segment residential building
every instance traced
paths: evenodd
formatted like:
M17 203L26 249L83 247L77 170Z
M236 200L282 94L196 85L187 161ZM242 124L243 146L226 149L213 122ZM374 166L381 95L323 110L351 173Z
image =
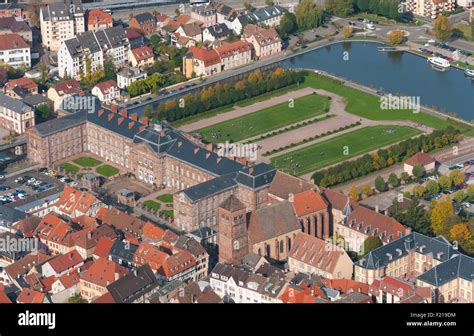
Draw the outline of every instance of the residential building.
M53 101L55 111L61 107L63 100L74 95L80 96L84 96L84 92L77 81L73 79L69 79L53 85L48 89L47 94L48 98Z
M147 77L147 73L135 67L126 67L121 70L121 71L117 73L117 84L120 89L124 89L127 87L132 83L136 81L145 79Z
M22 134L29 128L35 126L35 117L33 109L24 103L23 101L12 98L0 92L0 126L5 128L11 132L17 134Z
M270 27L275 27L279 25L282 18L287 11L287 10L282 7L277 5L272 5L274 6L270 6L262 8L253 8L246 16L248 22L254 24L258 24Z
M113 20L112 15L102 10L98 9L94 9L86 11L86 20L87 30L96 32L107 28L111 28L113 25Z
M133 49L141 47L145 45L145 39L143 35L136 30L132 28L127 28L126 30L125 28L126 35L129 41L130 45L130 49Z
M208 27L213 25L217 23L216 10L211 6L202 6L198 7L193 7L191 11L191 17L192 19L201 23L203 27Z
M155 33L156 27L156 21L155 17L151 14L147 12L132 16L129 21L129 26L137 30L146 36L149 36Z
M285 279L283 273L277 273L271 276L267 277L261 274L251 272L245 269L228 264L218 263L211 272L210 277L210 285L214 292L222 298L224 302L233 303L276 303L281 302L278 298L284 291L288 284Z
M411 157L404 162L404 171L408 173L409 175L413 176L413 168L416 166L422 166L425 170L427 172L432 172L436 170L436 160L430 155L422 151L421 151Z
M23 67L30 68L31 66L31 48L20 35L16 34L2 34L0 37L0 63L7 64L15 68L19 68Z
M249 24L244 27L243 38L248 42L252 44L254 50L254 54L257 59L261 59L277 55L282 52L282 43L281 39L278 34L274 28L262 28L253 24Z
M104 63L108 58L113 62L116 68L122 67L128 62L129 44L125 31L122 27L112 27L96 32L85 32L62 42L58 54L58 60L59 76L77 79L89 72L93 72L104 68Z
M202 245L198 241L193 238L189 237L185 235L180 235L176 242L174 244L175 247L190 252L195 259L196 260L196 264L194 272L194 277L193 281L200 281L204 279L208 275L209 265L209 255Z
M222 41L226 39L230 36L231 32L227 26L223 23L219 23L211 26L206 27L203 31L202 34L202 41L205 42L213 42L217 40L218 40Z
M7 82L3 88L3 92L7 95L11 97L16 99L20 99L24 98L27 94L38 94L38 84L32 80L23 76L22 78L14 79Z
M85 32L85 23L81 1L67 1L64 3L52 3L40 9L40 26L42 41L43 45L49 50L56 51L60 49L62 41L74 38L78 34Z
M434 238L426 236L416 232L414 232L399 239L393 241L370 252L359 260L355 265L354 277L356 281L372 284L374 280L383 278L385 276L390 276L402 279L414 279L436 266L448 261L460 253L442 236Z
M194 76L210 76L221 72L221 60L216 50L209 50L202 48L195 47L191 47L185 57L183 57L183 72L186 78L191 78Z
M59 199L54 205L52 210L57 213L68 218L74 218L82 216L87 216L94 217L98 214L99 209L105 206L101 201L92 194L88 192L79 190L69 186L65 183L63 191Z
M378 237L383 244L387 244L395 240L402 238L411 232L410 228L405 227L395 219L379 213L379 212L371 210L361 205L357 207L342 221L338 223L334 223L335 227L335 233L339 236L343 238L347 248L352 251L364 254L363 247L365 240L369 237Z
M145 67L153 65L154 61L154 54L152 48L148 46L143 46L138 48L132 49L130 51L129 60L132 67L144 68Z
M90 302L96 298L102 296L108 291L106 287L118 280L129 272L127 269L112 261L101 258L98 258L80 277L80 295Z
M32 30L26 21L24 21L22 17L12 16L10 17L0 17L0 35L7 34L17 34L22 37L25 41L31 45L33 41Z
M406 4L406 10L411 12L416 15L427 17L434 19L440 15L444 12L450 12L454 10L456 4L456 0L409 0Z
M84 260L81 256L76 250L73 250L64 254L56 256L44 263L41 267L41 273L43 277L47 277L52 276L59 277L68 273L72 270L83 265L84 264Z
M390 276L386 276L379 280L376 278L370 286L370 293L376 303L432 303L432 290L428 287L418 287L412 283L396 278Z
M251 46L248 42L241 40L237 40L237 41L226 43L219 47L215 48L215 50L218 54L220 58L221 62L221 71L224 71L252 63Z
M109 80L107 81L98 83L92 88L91 93L96 96L97 96L100 101L105 104L110 104L113 102L118 102L120 99L120 89L117 84L116 80Z
M328 279L336 279L340 278L351 279L353 274L353 264L351 259L347 254L342 247L339 247L316 237L300 232L296 236L292 244L291 249L288 255L288 262L290 271L297 273L304 273L315 274Z
M192 40L195 44L201 42L202 42L202 29L200 25L195 22L191 22L191 23L184 24L178 27L175 32L171 35L171 42L175 44L179 41L180 38L184 38L188 40ZM180 41L181 44L183 44L183 41Z

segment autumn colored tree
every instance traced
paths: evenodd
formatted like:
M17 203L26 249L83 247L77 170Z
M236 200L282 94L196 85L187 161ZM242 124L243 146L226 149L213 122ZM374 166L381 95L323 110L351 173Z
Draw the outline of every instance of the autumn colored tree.
M348 194L351 199L355 201L358 201L359 199L359 192L355 186L351 186L348 191Z
M301 0L296 8L295 12L297 25L300 30L307 30L318 26L322 23L323 17L323 13L322 9L318 6L311 0Z
M352 37L352 28L348 26L345 26L342 31L342 36L347 39Z
M453 28L451 22L446 16L442 15L437 18L436 18L434 22L433 29L435 35L438 40L443 41L447 39L451 36L453 32Z
M368 197L372 195L373 193L373 191L371 187L367 184L365 184L362 188L362 194L366 197Z
M425 187L422 185L416 185L412 190L412 192L414 196L419 198L423 197L423 196L425 192Z
M452 180L447 176L443 175L438 178L438 183L442 190L451 188L452 184Z
M474 199L474 184L472 184L468 186L466 194L466 197L468 201L473 201Z
M388 42L392 45L397 45L402 44L405 38L405 33L399 30L393 30L388 33Z
M456 241L463 247L467 245L472 244L472 234L470 230L468 225L464 223L460 223L458 224L454 224L450 230L449 232L449 236L451 240Z
M458 191L454 192L453 197L456 201L461 202L465 200L467 196L465 192L462 190L456 190Z
M433 201L433 207L431 213L431 226L433 231L435 235L440 235L449 232L449 229L453 223L456 219L453 205L451 200L449 197L445 197L445 198L439 201Z
M449 176L449 178L454 186L460 185L460 184L464 182L465 178L465 176L463 172L457 169L455 170L450 171Z
M426 193L429 195L433 195L438 193L439 191L439 186L437 182L432 180L430 180L426 183L425 187Z

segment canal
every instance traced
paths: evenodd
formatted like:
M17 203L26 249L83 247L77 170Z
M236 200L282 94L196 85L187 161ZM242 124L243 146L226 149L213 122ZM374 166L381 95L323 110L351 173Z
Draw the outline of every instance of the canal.
M420 103L425 106L432 107L442 112L454 112L460 117L469 121L474 119L474 81L464 76L464 71L452 67L446 71L439 71L434 69L427 63L426 58L407 52L398 51L394 52L385 52L377 51L381 44L370 42L342 42L329 45L288 59L282 62L281 66L287 68L299 68L318 69L342 78L388 93L399 95L420 97Z

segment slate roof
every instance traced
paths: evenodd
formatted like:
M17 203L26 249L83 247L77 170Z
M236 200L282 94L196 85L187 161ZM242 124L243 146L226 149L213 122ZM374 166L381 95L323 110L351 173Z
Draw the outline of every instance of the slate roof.
M247 17L251 22L256 23L284 15L287 10L280 6L276 5L275 6L271 6L262 8L256 8L251 11L251 12L247 14Z
M390 263L397 259L407 255L411 251L417 250L417 252L425 255L432 254L434 259L444 262L448 260L459 253L454 248L443 236L432 238L416 232L412 233L376 249L370 252L358 261L355 265L368 269L376 269L387 266Z
M158 285L158 281L149 264L146 264L139 267L134 271L127 274L111 284L107 286L107 288L116 303L131 303L145 294L155 289Z
M258 243L264 241L301 229L300 223L295 214L291 203L287 201L283 201L263 208L258 209L251 213L248 228L249 238L252 244Z
M0 205L0 225L4 226L6 224L10 225L19 221L25 218L26 216L27 215L23 212L3 205Z
M230 33L230 31L227 26L223 23L219 23L214 25L213 25L206 28L208 30L209 34L213 36L214 38L218 39L227 37Z
M461 278L470 282L474 281L474 258L461 254L456 256L432 268L419 276L417 279L430 284L437 287L441 286L457 278Z
M0 30L8 30L14 32L31 32L31 29L26 21L23 21L23 20L16 17L2 17L4 18L0 18Z
M118 240L115 240L115 241L110 250L108 255L111 257L115 257L115 258L124 260L130 263L132 263L134 254L138 247L138 246Z
M32 111L31 107L27 106L22 100L15 99L8 96L2 93L0 93L0 107L4 107L17 113L23 114L24 113L30 112Z
M151 22L155 23L155 17L150 13L146 12L144 13L138 14L134 16L134 17L140 25L145 24Z

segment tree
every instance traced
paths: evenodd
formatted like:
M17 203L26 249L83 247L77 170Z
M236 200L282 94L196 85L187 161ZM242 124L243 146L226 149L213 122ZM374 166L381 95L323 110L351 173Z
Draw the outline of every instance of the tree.
M274 4L275 3L271 0L265 0L266 7L267 6L273 6Z
M367 12L369 9L369 0L357 0L357 7L359 8L360 12Z
M246 10L250 10L254 8L253 7L249 2L244 2L244 7Z
M445 198L439 201L433 201L433 207L431 213L431 226L434 233L436 235L446 234L449 230L449 228L453 223L456 219L453 205L451 200L449 197L445 197Z
M372 195L373 191L371 187L367 184L365 184L362 188L362 194L366 197L368 197Z
M424 176L426 172L424 166L418 164L413 167L412 174L418 179L423 177Z
M467 245L472 244L472 234L470 230L468 225L464 223L460 223L458 224L454 224L450 230L449 232L449 236L451 240L456 241L463 247Z
M465 179L465 177L464 173L460 170L457 169L455 170L450 171L449 175L449 179L451 180L452 185L457 186L463 183Z
M347 39L351 37L352 37L352 28L348 26L345 26L342 31L342 36Z
M366 238L363 244L361 252L362 255L365 255L379 247L383 245L383 244L379 237L375 236L370 236Z
M153 112L152 107L151 105L147 105L144 110L144 116L149 118L151 117Z
M46 104L41 104L36 108L38 112L41 119L45 120L49 118L51 112L49 106Z
M328 0L326 3L326 10L330 11L331 12L336 16L345 17L353 13L354 12L354 8L353 1L351 0Z
M382 176L377 176L375 180L375 187L377 191L382 192L386 190L386 185L385 181Z
M399 184L399 180L396 174L394 173L392 173L389 175L388 182L392 187L393 188L397 187Z
M409 182L410 180L410 175L406 172L405 171L401 173L401 178L405 184Z
M453 195L453 199L459 202L463 202L466 198L467 197L466 193L462 190L457 190Z
M474 19L471 19L470 28L471 26L471 39L474 40Z
M430 180L426 183L425 187L426 193L429 195L433 195L438 193L439 191L439 186L437 182L432 180Z
M452 25L450 21L446 16L442 15L435 19L433 26L434 33L437 39L441 41L443 41L447 39L452 36L453 29Z
M467 193L466 197L467 201L473 201L474 199L474 184L470 184L467 189Z
M401 44L404 40L405 39L405 35L402 31L398 30L393 30L388 33L388 39L389 43L393 45L397 45Z
M412 190L413 195L418 198L424 197L423 196L425 192L425 187L422 185L417 184Z
M379 4L379 0L369 0L369 11L373 13L377 13L378 12Z
M322 23L323 15L323 11L319 6L315 5L312 0L301 0L301 1L296 8L295 12L298 29L302 30L306 30L311 29L318 26Z
M443 190L451 188L452 184L452 180L447 176L443 175L438 178L438 183L441 188Z
M413 198L408 201L408 205L401 207L397 199L394 200L390 209L390 216L394 218L402 224L412 228L416 231L426 235L432 235L432 231L430 225L424 205L420 204L418 198Z
M351 199L355 201L358 201L359 199L359 192L355 186L351 186L348 191L348 194Z
M40 74L40 79L43 84L46 82L49 72L48 66L43 62L41 62L38 67Z
M297 30L297 27L296 18L295 14L288 12L286 12L282 18L278 27L277 28L280 37L284 38L293 33Z
M68 303L74 303L72 304L79 303L87 303L87 300L80 295L81 294L77 294L68 298Z

